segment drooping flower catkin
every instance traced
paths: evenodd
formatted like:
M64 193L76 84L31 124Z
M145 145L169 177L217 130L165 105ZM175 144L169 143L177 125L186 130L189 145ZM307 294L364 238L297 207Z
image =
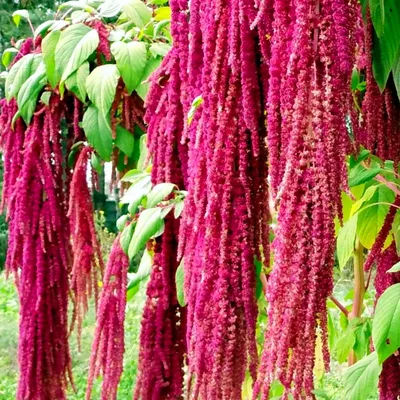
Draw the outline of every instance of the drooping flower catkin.
M241 397L241 387L247 367L255 379L257 364L257 355L255 339L255 327L257 312L255 293L256 276L254 258L261 258L261 249L264 253L264 261L268 264L268 211L267 164L265 144L265 126L261 82L263 75L261 66L265 61L258 46L257 30L251 30L250 25L256 16L252 1L221 1L217 3L206 1L200 4L190 3L190 15L196 15L190 38L202 51L189 51L189 78L194 67L201 67L198 80L188 95L201 95L202 101L184 135L189 139L188 180L189 194L185 201L180 237L180 251L184 258L185 282L185 294L188 307L187 332L189 375L188 387L190 398L207 399L235 399Z
M120 237L116 237L110 253L104 276L104 285L100 296L97 313L96 329L92 346L86 394L86 399L91 399L91 393L95 377L102 372L103 376L101 396L101 400L115 400L117 397L117 391L120 378L123 371L123 356L125 348L124 339L124 329L126 300L127 276L129 265L128 257L120 247Z
M146 293L147 297L142 319L138 375L134 399L176 399L182 397L184 353L186 353L185 330L186 310L178 304L175 282L175 274L178 266L177 253L177 239L179 231L179 221L170 213L165 220L165 229L163 235L156 239L152 270ZM187 153L186 145L181 142L185 116L187 112L185 105L185 94L182 79L182 70L186 70L184 48L188 39L187 32L187 1L170 1L172 13L172 34L174 38L174 47L164 59L160 67L151 78L151 85L146 104L147 109L145 118L148 123L148 148L153 159L152 178L153 184L168 182L174 183L181 189L186 187Z
M73 261L70 286L73 293L74 309L71 331L77 321L78 336L81 334L83 317L87 311L89 300L93 295L97 306L99 289L98 284L104 270L104 262L102 256L99 240L98 240L93 217L94 212L92 198L88 185L87 170L89 158L93 150L89 146L83 147L76 162L70 186L68 215L73 251Z
M311 1L276 0L274 4L274 30L272 36L269 91L268 138L272 189L278 209L278 221L273 245L274 255L274 266L268 282L267 297L269 302L268 325L261 364L253 396L254 400L261 393L261 399L267 399L272 381L278 378L285 387L287 396L290 392L296 399L312 397L315 342L317 330L322 334L325 364L328 368L329 357L326 340L326 300L332 289L333 254L335 243L333 218L341 213L340 190L346 188L347 175L345 157L349 150L349 139L346 129L346 117L351 106L350 78L355 56L354 26L349 22L358 9L357 3L332 0Z
M9 223L9 246L7 256L7 270L15 274L20 300L20 324L18 354L20 373L17 391L18 400L66 399L65 391L71 370L71 364L68 343L68 280L69 258L69 233L66 212L67 207L65 185L61 166L63 162L60 138L60 121L62 113L62 106L58 97L53 94L48 107L39 107L29 126L24 133L22 120L17 120L15 133L9 126L13 114L6 116L8 112L14 113L15 107L11 104L3 105L1 123L2 145L5 156L8 161L5 173L8 187L5 194ZM13 139L6 137L13 134Z
M388 358L383 364L382 372L379 377L379 400L392 400L397 399L400 394L400 382L399 378L400 370L400 355L397 353ZM400 273L388 273L388 270L400 261L400 259L397 254L394 242L390 247L383 252L378 261L375 280L376 298L378 300L385 290L392 285L400 282Z

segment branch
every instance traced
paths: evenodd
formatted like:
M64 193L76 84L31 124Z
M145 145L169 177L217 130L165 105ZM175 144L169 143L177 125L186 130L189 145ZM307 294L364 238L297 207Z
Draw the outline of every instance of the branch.
M349 314L349 311L332 295L331 294L330 299L342 312L347 318Z

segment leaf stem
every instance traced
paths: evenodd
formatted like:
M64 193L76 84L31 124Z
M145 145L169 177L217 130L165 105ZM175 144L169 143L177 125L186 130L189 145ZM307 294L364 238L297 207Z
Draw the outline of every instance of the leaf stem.
M330 299L339 309L347 318L349 315L349 311L340 303L338 299L337 299L332 295L331 294Z

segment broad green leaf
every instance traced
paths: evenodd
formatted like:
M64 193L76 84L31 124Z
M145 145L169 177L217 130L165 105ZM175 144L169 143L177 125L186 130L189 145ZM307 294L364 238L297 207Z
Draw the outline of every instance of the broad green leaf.
M148 156L147 139L147 134L145 134L141 136L139 140L139 148L140 154L139 159L137 164L137 168L139 169L143 169L145 166L145 162L146 164Z
M18 53L18 51L16 48L12 47L10 48L5 49L2 55L2 64L6 67L8 67L11 63L14 58Z
M53 92L47 91L46 91L42 93L40 100L42 103L48 106L49 104L52 93Z
M367 320L366 322L357 326L356 327L354 331L356 339L353 349L358 360L364 357L368 350L370 342L371 331L370 330L370 322Z
M149 49L153 57L161 56L162 57L166 56L170 49L171 49L171 45L166 43L159 42L157 43L153 43L150 47Z
M121 232L123 231L126 225L126 223L128 220L128 215L123 215L117 219L116 223L117 229Z
M344 269L343 268L353 254L357 228L357 222L358 216L354 215L344 224L342 228L340 228L337 240L337 255L340 269Z
M139 216L134 233L131 240L129 247L128 254L131 260L145 245L160 229L163 225L163 221L161 217L161 208L151 208L142 211Z
M132 223L127 226L124 229L121 234L120 242L122 250L128 255L129 244L130 244L135 228L135 224L133 223Z
M143 1L139 0L129 0L129 2L121 7L127 16L135 25L141 29L143 29L146 24L150 22L152 14L151 10L147 7Z
M184 307L186 304L184 292L184 260L182 259L176 271L175 276L176 289L177 297L178 302L181 307Z
M49 81L52 87L55 88L59 82L60 76L56 68L55 61L55 53L57 44L61 35L61 31L53 31L46 35L42 42L41 46L43 55L43 61L46 67L46 74Z
M91 14L96 12L96 9L95 9L89 5L88 5L86 1L69 1L62 3L59 7L59 11L64 10L68 8L73 9L81 9Z
M154 30L153 37L156 38L158 37L163 30L163 29L169 25L171 21L167 19L159 22L154 26Z
M125 154L129 157L131 156L134 148L134 143L135 139L133 134L120 125L118 125L116 129L117 137L116 135L115 145Z
M316 389L312 391L313 393L316 397L318 399L330 400L331 399L326 393L326 392L321 389Z
M356 338L353 330L349 325L346 330L341 334L337 340L336 345L336 353L337 359L339 363L344 363L347 359L355 343Z
M378 174L382 171L380 167L376 167L366 168L361 164L357 164L355 167L350 170L349 177L349 186L352 187L360 185L372 179Z
M383 91L391 71L395 64L396 58L397 60L400 44L400 25L397 26L385 27L385 33L380 39L374 35L373 58L373 69L374 77L382 93ZM400 17L400 7L396 5L396 12Z
M55 20L49 20L44 22L37 27L34 32L34 38L35 40L38 36L42 36L46 34L50 27L54 24Z
M347 369L344 374L345 384L345 393L343 398L347 400L365 400L377 389L379 376L382 369L382 367L378 362L377 352L372 352L371 354L357 362L357 363Z
M89 98L94 104L102 115L105 116L109 113L114 100L118 83L120 76L119 72L115 64L108 64L106 65L98 66L91 72L86 82L86 87Z
M156 58L150 58L147 62L142 78L142 83L137 87L136 91L144 101L147 94L149 86L149 82L147 80L153 72L157 69L160 64L162 60L161 56Z
M136 273L131 274L131 278L128 284L128 290L132 289L149 276L151 272L152 262L152 257L150 253L149 253L147 249L145 249L139 265L138 269Z
M26 10L16 10L12 15L14 23L18 27L21 21L21 20L28 21L29 19L29 12Z
M127 1L125 0L105 0L100 6L98 10L100 14L101 17L110 18L117 16L120 12L124 3Z
M383 185L378 187L369 201L358 211L357 234L363 246L370 249L375 241L381 229L388 211L389 207L388 203L393 203L394 199L394 193L386 186Z
M378 185L373 185L368 187L362 197L353 204L351 210L351 215L354 215L363 205L363 204L371 199L378 187Z
M157 185L156 185L147 196L147 207L150 208L154 207L172 193L172 192L175 187L175 185L171 183L161 183Z
M94 152L92 152L91 159L91 165L92 167L96 172L100 174L102 170L101 160L98 155Z
M184 201L180 201L176 203L175 202L174 211L174 217L175 219L179 218L182 213L182 212L184 208Z
M169 7L160 7L158 8L157 9L156 7L154 20L156 21L169 20L171 19L171 8Z
M399 53L394 64L392 72L395 85L398 97L399 99L400 97L400 55Z
M382 363L396 351L397 351L400 346L400 283L398 283L389 287L379 298L376 307L372 330L372 335L374 346L378 355L379 363Z
M145 43L133 41L128 43L118 42L113 43L111 47L111 52L115 58L118 69L127 88L129 95L134 91L141 82L145 69L147 61L147 53Z
M400 271L400 262L397 263L390 268L387 272L389 273L393 273L398 272Z
M106 161L110 161L111 157L112 149L112 136L110 120L110 115L103 116L97 109L94 105L90 105L86 111L83 117L82 125L89 143L90 143L102 158L102 159Z
M384 33L385 17L385 1L388 2L388 0L371 0L369 1L370 5L370 12L373 25L378 36L378 37L382 37L383 33Z
M148 0L147 3L148 4L160 5L164 5L164 4L168 3L168 0Z
M8 101L17 96L20 89L24 82L32 75L35 56L34 54L28 54L23 57L14 64L11 69L6 79L5 86L5 91L6 97Z
M146 176L150 178L150 174L144 171L136 169L134 169L129 171L122 177L124 178L120 179L124 182L129 182L133 183L140 178Z
M83 102L85 102L87 93L86 88L86 81L90 73L90 69L89 62L86 61L79 67L77 71L70 75L65 82L65 86L79 98Z
M81 23L80 24L72 25L62 31L61 36L57 44L55 54L56 68L61 76L61 80L64 81L82 65L96 49L99 43L99 37L97 31Z
M41 63L34 74L29 77L27 81L25 81L20 90L18 94L17 101L20 114L23 119L28 126L29 124L37 105L39 93L40 93L46 84L47 80L46 79L45 67L43 63Z

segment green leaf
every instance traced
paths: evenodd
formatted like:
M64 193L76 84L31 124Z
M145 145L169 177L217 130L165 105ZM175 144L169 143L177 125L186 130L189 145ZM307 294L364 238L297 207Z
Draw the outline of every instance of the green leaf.
M175 276L176 289L178 304L182 307L186 306L186 304L184 292L184 260L182 259L176 271Z
M116 129L117 137L116 135L115 145L125 154L129 157L131 156L134 148L134 139L135 141L133 134L120 125L118 125Z
M72 25L63 31L56 47L55 55L56 67L61 76L61 80L64 81L82 65L96 49L99 43L99 37L97 31L81 23L80 24Z
M370 12L372 21L376 32L378 36L379 37L383 37L382 36L384 32L385 16L385 1L389 1L387 0L370 0Z
M135 230L131 241L129 246L128 255L131 260L145 245L161 228L163 224L163 221L161 217L161 208L151 208L142 211L139 216Z
M98 10L100 14L101 17L107 18L111 18L117 16L120 12L125 1L123 0L105 0L100 6Z
M370 340L371 334L371 330L370 321L366 320L363 324L358 325L355 329L356 340L355 344L353 348L357 359L363 358L369 351Z
M398 56L394 64L392 72L395 85L398 97L399 99L400 97L400 57Z
M163 200L169 195L170 195L175 187L175 185L171 183L160 183L154 187L148 195L147 198L147 207L150 208L154 207Z
M381 39L374 35L373 58L373 69L374 77L382 93L383 91L391 71L395 64L396 58L397 60L400 44L400 25L392 27L386 31L386 26L385 29L385 33ZM400 13L400 10L396 10L397 13Z
M49 81L52 87L55 88L59 82L60 76L56 68L55 61L55 53L57 44L61 35L61 31L53 31L46 35L42 42L41 46L43 55L43 60L46 67L46 74Z
M5 91L6 97L8 101L12 99L17 97L19 91L24 82L31 76L34 71L34 67L38 63L33 61L36 59L40 59L41 55L28 54L23 57L14 64L10 70L5 83Z
M400 271L400 262L397 263L390 268L387 272L389 273L393 273L398 272Z
M337 242L337 255L340 269L344 269L343 268L353 254L357 228L357 214L347 221L339 231Z
M379 363L382 363L396 351L397 351L400 346L400 283L398 283L389 287L379 298L376 307L372 330L372 335L374 346L378 355Z
M39 93L40 93L46 84L47 80L46 81L45 67L43 63L41 63L35 73L29 77L27 81L22 85L20 90L18 94L17 101L20 114L23 119L28 126L29 124L37 105Z
M90 105L84 114L82 124L89 143L90 143L102 158L102 159L106 161L110 161L111 157L112 149L112 136L110 120L110 115L103 116L97 109L94 105Z
M121 247L124 252L128 255L129 244L130 244L135 228L135 224L133 223L132 223L127 226L126 226L122 232L120 240Z
M358 211L357 234L363 246L370 249L375 241L383 225L386 216L389 209L388 205L381 203L393 203L395 195L388 187L383 185L379 186L369 201L365 203L365 205L362 209Z
M65 87L72 92L83 102L85 102L87 93L86 88L86 81L88 77L90 72L89 67L90 69L89 62L86 61L79 67L77 71L70 75L65 82Z
M326 400L330 400L330 398L326 393L326 392L321 389L316 389L311 392L318 398L316 399L320 398Z
M92 152L91 159L91 165L94 170L98 173L101 173L102 168L101 161L101 160L95 152Z
M145 3L140 0L129 0L129 2L122 7L123 10L127 16L135 25L141 29L143 29L146 24L151 20L152 13L150 9L145 5Z
M46 92L43 92L41 96L40 101L47 106L49 105L50 100L52 93L53 92L48 91L44 91Z
M158 8L157 9L156 7L154 20L156 21L169 20L171 19L171 8L169 7L160 7Z
M347 359L351 350L352 350L356 340L355 335L353 330L349 325L348 327L342 334L338 339L336 343L336 354L338 362L341 363L345 362Z
M363 205L363 204L371 199L378 187L378 185L373 185L368 187L361 198L352 205L351 210L351 215L354 215Z
M150 47L149 49L153 57L161 56L162 57L166 56L170 49L171 49L171 45L166 43L158 42L160 43L153 43Z
M47 20L39 25L35 30L34 33L34 38L35 40L38 36L42 36L45 35L53 24L54 24L55 20Z
M109 113L114 100L120 75L116 65L112 64L108 64L106 65L98 66L91 72L86 82L86 87L89 98L94 104L102 115L105 116Z
M184 208L184 201L180 201L176 203L175 202L174 213L174 217L175 219L179 218L182 213L182 212Z
M139 284L150 275L151 271L152 263L152 257L150 253L149 253L147 249L145 249L139 265L138 269L136 273L131 274L131 278L128 284L128 290L129 290L135 287Z
M141 178L146 176L146 177L150 178L150 174L144 171L136 169L132 169L125 174L121 180L124 182L129 182L133 183L137 180Z
M139 159L137 164L137 168L139 169L143 169L147 160L148 155L147 140L147 134L145 134L141 136L139 140L139 150L140 154Z
M12 15L14 23L18 27L21 21L21 20L28 21L29 19L29 12L26 10L16 10Z
M203 100L202 96L197 96L193 101L190 109L188 113L188 124L190 125L192 121L196 111L197 111L198 107L202 104Z
M362 359L346 370L344 375L345 383L345 394L343 398L347 400L365 400L375 391L378 386L378 380L382 367L378 362L377 354L374 352Z
M126 225L126 223L128 220L128 215L123 215L117 219L116 223L117 229L121 232L123 231Z
M111 47L111 52L115 58L118 69L127 88L129 95L134 91L141 82L147 61L147 53L145 43L133 41L128 43L118 42L113 43Z
M357 164L355 167L350 170L349 177L349 186L352 187L360 185L372 179L378 174L382 171L380 167L376 167L366 168L361 164Z
M155 25L154 30L153 37L156 38L158 37L163 30L165 28L169 25L171 21L167 19L159 22Z
M148 90L150 84L147 80L153 72L157 69L160 64L162 60L161 56L156 58L150 58L147 62L142 78L142 83L138 86L136 90L140 97L141 97L144 101L147 94Z
M17 53L18 55L18 51L16 48L12 47L13 48L8 48L4 50L2 57L2 64L6 67L8 67L9 66L16 55Z

